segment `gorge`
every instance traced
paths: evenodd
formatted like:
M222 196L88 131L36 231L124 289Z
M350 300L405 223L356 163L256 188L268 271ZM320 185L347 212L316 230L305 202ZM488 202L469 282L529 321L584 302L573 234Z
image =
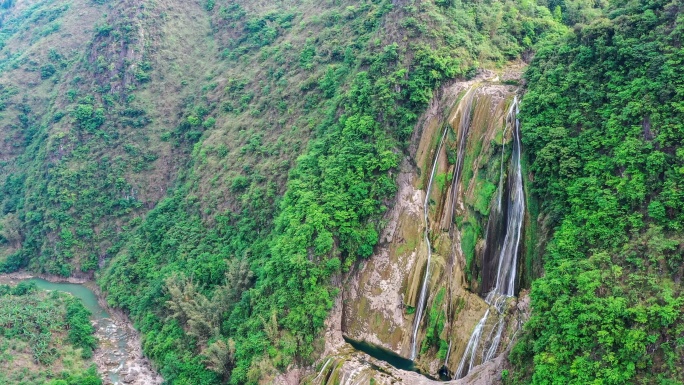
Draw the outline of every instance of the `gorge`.
M152 381L176 385L429 384L440 382L462 385L641 384L684 384L684 82L684 7L681 0L274 0L0 0L0 272L87 283L112 322L96 307L90 324L87 304L42 282L0 284L0 383L31 385L96 385L134 379L122 355L144 364Z

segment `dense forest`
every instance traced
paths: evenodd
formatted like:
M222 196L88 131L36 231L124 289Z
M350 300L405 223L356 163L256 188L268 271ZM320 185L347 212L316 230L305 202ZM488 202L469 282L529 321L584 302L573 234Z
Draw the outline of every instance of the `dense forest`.
M666 1L613 1L602 16L554 44L540 48L526 75L528 86L522 110L523 138L534 178L534 193L539 195L543 213L556 230L544 257L545 274L534 282L531 292L533 315L511 357L524 383L609 384L641 383L676 384L684 382L684 301L682 297L684 201L683 115L684 87L682 36L684 25L682 3Z
M550 229L541 259L544 270L531 285L532 316L511 353L504 380L512 384L568 384L681 383L684 379L684 302L681 298L684 161L684 88L682 36L684 6L677 0L607 1L559 0L299 1L295 2L143 0L0 1L0 272L24 270L64 277L75 276L95 279L110 306L125 310L142 334L143 349L168 384L268 384L281 372L314 364L324 348L323 328L344 277L373 256L397 189L396 176L420 117L445 84L474 78L481 69L502 69L514 61L529 61L523 84L520 118L528 192L538 204L539 231ZM20 298L40 309L49 298L76 313L70 300L54 295L30 293ZM93 369L80 369L51 384L90 383ZM85 357L94 346L89 338L68 337Z

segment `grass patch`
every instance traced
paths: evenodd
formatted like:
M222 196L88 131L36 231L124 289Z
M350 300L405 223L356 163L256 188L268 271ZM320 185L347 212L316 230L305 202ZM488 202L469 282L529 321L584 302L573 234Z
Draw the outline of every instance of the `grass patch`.
M481 231L479 226L474 219L470 219L469 221L464 223L462 227L461 244L461 248L466 260L466 267L465 271L468 282L472 279L473 260L475 260L476 252L476 244Z

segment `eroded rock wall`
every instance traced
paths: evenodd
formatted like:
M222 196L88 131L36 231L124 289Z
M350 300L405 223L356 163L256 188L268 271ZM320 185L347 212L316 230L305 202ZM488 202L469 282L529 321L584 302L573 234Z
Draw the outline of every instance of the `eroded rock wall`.
M428 244L425 239L426 225L432 249L425 307L416 336L416 370L435 379L446 366L448 376L453 376L475 326L489 307L480 295L487 286L493 263L488 255L495 254L497 240L497 223L505 222L505 218L490 217L493 205L506 200L505 182L510 154L511 131L506 131L505 117L517 90L516 86L499 82L499 77L491 72L485 71L471 81L456 82L442 89L420 121L397 177L398 189L394 204L384 217L387 222L375 254L343 279L342 292L328 321L325 354L309 372L298 376L298 382L320 384L369 383L371 378L377 383L432 383L432 379L418 373L401 370L356 350L344 342L344 337L367 342L405 357L410 355L414 322L428 259ZM524 302L512 298L505 315L506 327L500 351L510 349L510 341L526 314ZM459 384L494 383L506 361L498 358L473 370L465 379L448 383ZM433 187L426 189L434 167ZM427 224L424 217L426 201L428 206Z
M444 89L440 99L433 102L416 132L398 178L399 186L396 203L386 216L387 222L377 253L357 270L343 290L342 333L348 337L369 342L408 358L416 309L427 264L427 245L424 239L425 223L423 216L426 189L432 168L436 161L434 180L428 201L428 222L432 251L426 307L416 340L419 366L426 372L436 375L449 355L448 368L457 365L474 326L486 311L487 305L478 294L481 281L486 232L491 204L496 200L500 171L506 172L500 163L507 160L508 152L503 143L510 141L510 133L504 134L506 112L517 87L499 83L490 77L481 76L471 81L455 83ZM436 153L446 124L447 131L441 151ZM455 172L459 164L459 148L464 139L459 173Z

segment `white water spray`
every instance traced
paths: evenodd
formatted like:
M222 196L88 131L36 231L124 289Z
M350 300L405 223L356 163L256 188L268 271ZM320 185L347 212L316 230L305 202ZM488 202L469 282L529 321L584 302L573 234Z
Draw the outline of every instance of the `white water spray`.
M328 365L331 363L332 359L333 358L328 358L322 367L318 374L312 381L312 383L316 383L316 382L323 374Z
M490 311L488 308L483 318L479 321L474 330L469 340L461 362L460 362L456 373L458 378L462 378L461 374L465 368L466 361L469 363L468 369L465 373L469 372L472 368L475 361L476 355L483 330Z
M519 124L517 117L519 110L516 96L506 118L506 127L512 126L513 132L513 146L511 158L510 199L508 203L506 233L502 247L499 255L497 273L495 286L488 294L485 300L490 307L476 326L468 342L466 349L457 369L455 378L463 378L477 363L483 363L495 357L499 346L504 328L504 316L507 299L514 295L515 283L517 268L517 257L520 244L522 226L524 214L524 196L520 161L521 151ZM484 341L484 348L478 360L478 351L481 344L484 328L491 313L491 308L496 311L497 321ZM501 200L503 185L503 178L501 176L499 190L499 212L501 208Z

